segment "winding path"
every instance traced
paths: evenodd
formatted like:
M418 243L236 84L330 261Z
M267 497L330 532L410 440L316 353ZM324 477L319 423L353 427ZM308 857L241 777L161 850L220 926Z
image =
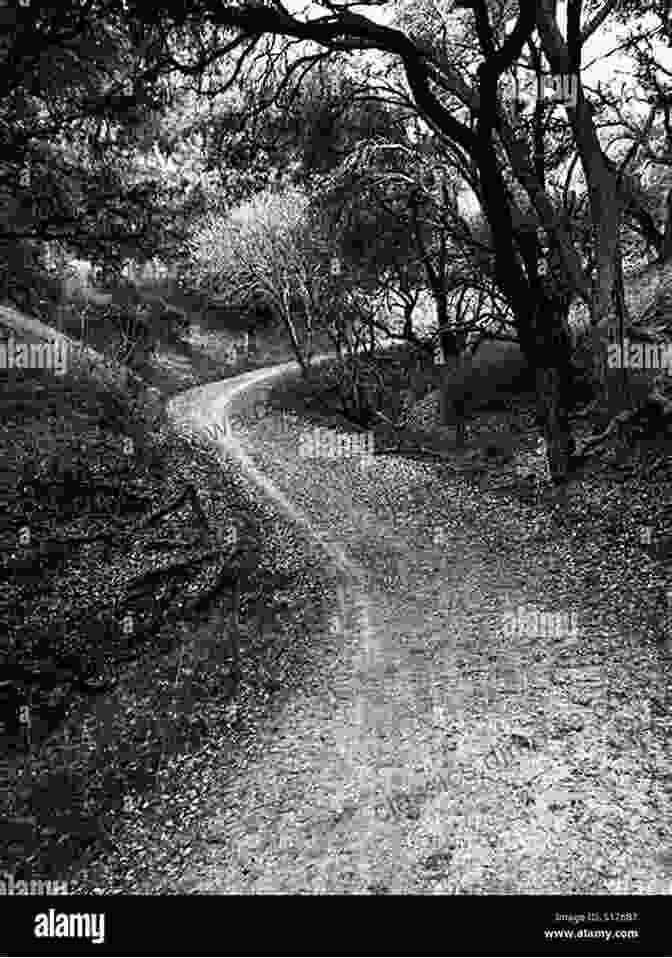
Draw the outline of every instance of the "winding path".
M302 460L297 454L297 435L266 420L256 429L233 434L228 418L235 405L271 379L296 370L292 363L188 391L171 402L170 413L186 430L219 424L223 456L235 456L251 483L291 520L307 528L315 547L338 572L338 597L329 632L314 638L325 645L322 690L293 698L264 743L263 758L242 759L209 826L206 846L194 858L176 892L227 892L670 893L669 860L661 858L656 826L664 821L658 779L658 756L645 758L637 743L646 726L646 715L628 714L630 773L613 766L624 754L610 739L611 695L627 667L634 700L650 674L649 650L622 638L622 661L604 657L603 633L582 621L581 636L507 638L502 627L505 606L536 602L557 610L575 584L549 575L544 546L531 545L511 531L526 526L519 504L497 500L495 529L488 494L456 478L439 475L435 467L380 455L367 467L357 460Z

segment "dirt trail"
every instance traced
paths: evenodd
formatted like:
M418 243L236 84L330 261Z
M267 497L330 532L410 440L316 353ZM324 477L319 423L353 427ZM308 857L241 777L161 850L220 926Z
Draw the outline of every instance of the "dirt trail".
M433 467L380 456L368 467L358 460L302 460L297 454L297 437L266 423L261 429L233 434L226 420L233 403L257 386L296 367L290 364L188 392L171 403L172 414L186 429L221 423L222 454L237 457L250 482L285 514L308 529L316 547L339 573L338 595L329 636L314 636L326 649L321 690L293 698L262 744L261 756L244 760L228 783L205 840L175 891L218 892L670 893L669 823L660 784L665 759L656 739L642 749L650 713L616 704L629 739L614 724L614 696L627 667L633 702L646 697L651 651L616 635L621 660L605 649L605 631L600 625L582 621L581 633L545 638L504 635L503 610L536 600L552 604L556 585L544 566L544 548L529 551L504 531L497 540L478 520L483 494L454 478L437 477ZM522 522L513 506L501 521Z

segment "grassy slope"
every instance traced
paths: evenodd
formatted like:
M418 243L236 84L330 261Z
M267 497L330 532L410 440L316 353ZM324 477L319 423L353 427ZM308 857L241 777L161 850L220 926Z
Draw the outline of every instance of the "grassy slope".
M283 577L275 567L265 517L210 450L176 437L157 407L133 406L112 377L88 366L74 366L62 377L47 371L5 372L0 379L1 543L0 658L0 804L0 863L17 876L66 877L84 857L105 848L118 811L156 796L157 775L177 756L184 755L207 739L209 729L228 721L233 685L228 627L231 605L230 581L198 609L181 612L177 602L214 585L222 563L211 561L164 580L147 601L125 594L129 581L180 556L188 558L215 544L216 531L234 526L244 547L241 616L247 705L262 707L267 693L259 666L268 653L267 633L280 636L284 612L275 599ZM222 357L233 338L223 332L213 336L195 329L190 341L161 348L144 378L166 398L180 390L288 356L280 342L263 342L255 362L233 366ZM188 482L195 484L211 530L204 540L187 505L143 532L132 532L140 517L180 492ZM118 540L57 549L53 543L113 528L124 534ZM282 668L299 668L302 645L296 641ZM99 489L94 500L76 482L84 477ZM19 707L29 705L30 726L17 723ZM170 612L161 619L152 601L165 599ZM268 544L262 555L256 543Z

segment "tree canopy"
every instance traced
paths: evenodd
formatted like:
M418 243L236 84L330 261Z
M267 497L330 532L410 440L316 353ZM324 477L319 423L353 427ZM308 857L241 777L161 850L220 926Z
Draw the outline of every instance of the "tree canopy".
M195 224L233 223L247 205L261 218L271 192L304 191L316 240L339 252L357 289L398 299L410 317L420 290L431 290L441 329L454 324L455 294L465 289L486 297L494 315L510 320L527 359L538 372L539 403L555 477L566 475L571 459L571 306L583 302L595 328L623 326L622 268L624 256L672 256L672 232L667 197L672 151L669 48L672 41L668 0L518 0L452 0L332 2L290 8L280 0L148 0L66 0L56 8L39 0L7 0L1 9L0 72L4 94L0 108L0 256L40 259L40 244L57 241L88 258L115 263L129 256L148 257L160 250L193 273ZM314 280L300 282L295 303L305 319L316 312Z

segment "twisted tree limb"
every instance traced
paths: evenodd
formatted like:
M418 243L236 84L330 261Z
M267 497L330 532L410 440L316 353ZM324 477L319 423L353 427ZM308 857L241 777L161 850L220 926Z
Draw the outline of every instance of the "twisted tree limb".
M672 400L668 399L658 388L654 388L647 398L633 410L626 410L614 416L605 429L589 438L576 450L575 457L577 463L582 461L590 451L594 449L616 434L621 434L630 426L642 425L655 418L667 424L668 420L672 424Z

